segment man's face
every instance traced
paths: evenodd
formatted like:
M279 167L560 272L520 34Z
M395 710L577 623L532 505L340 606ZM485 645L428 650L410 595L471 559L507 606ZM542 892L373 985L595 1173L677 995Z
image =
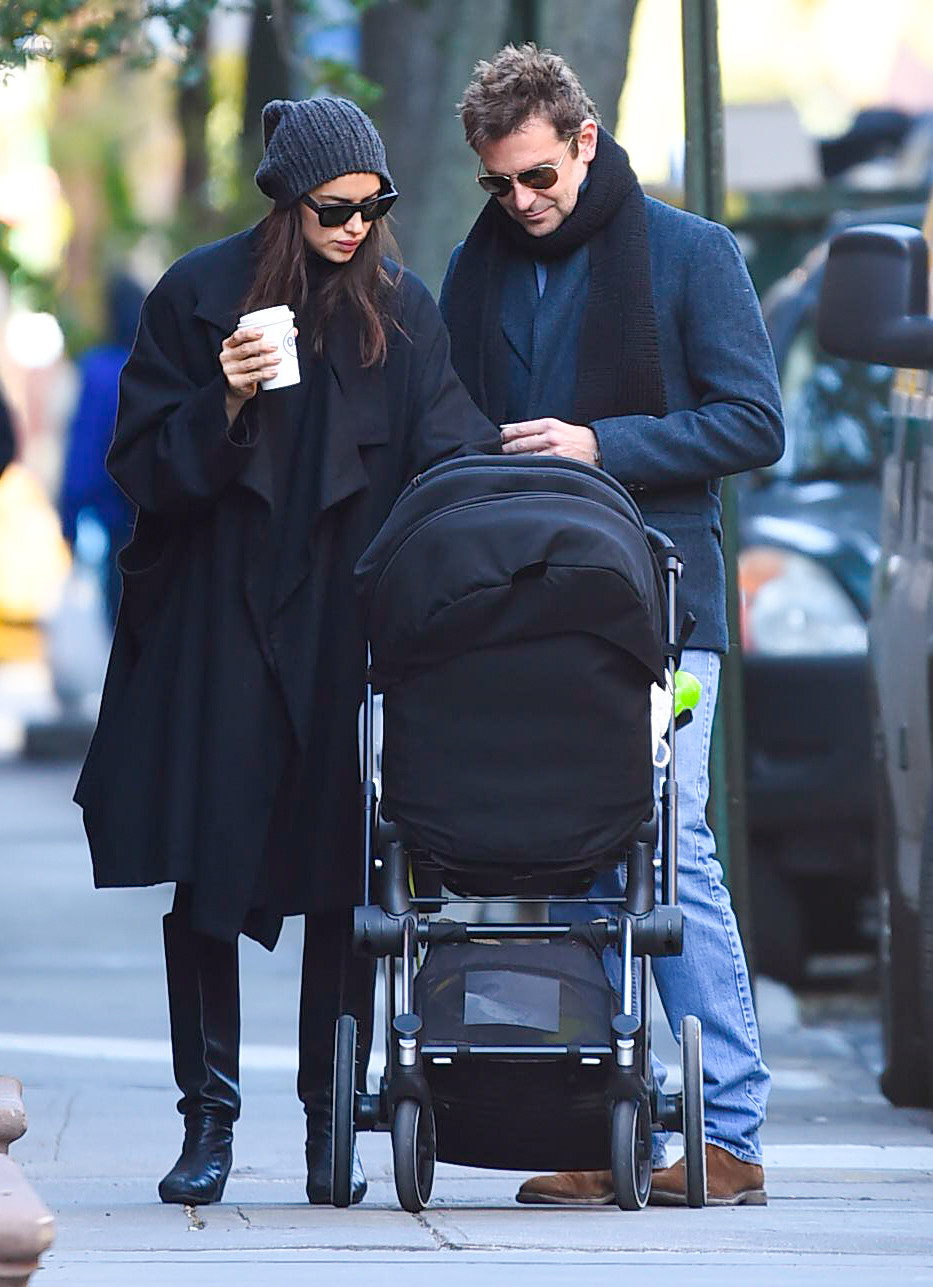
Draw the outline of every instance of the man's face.
M578 130L576 156L573 148L565 152L567 141L559 137L552 123L541 116L532 116L517 130L501 139L484 144L478 152L484 170L491 174L517 175L542 164L559 165L556 183L550 188L539 190L524 186L514 177L508 195L497 199L508 214L532 236L543 236L556 230L574 209L582 183L595 153L598 129L594 121L587 119Z

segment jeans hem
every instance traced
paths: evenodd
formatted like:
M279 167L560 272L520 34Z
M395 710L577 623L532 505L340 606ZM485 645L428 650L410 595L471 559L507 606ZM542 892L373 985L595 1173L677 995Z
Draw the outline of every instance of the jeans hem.
M757 1152L742 1149L735 1145L720 1138L713 1138L707 1135L705 1143L714 1145L727 1152L738 1160L749 1164L761 1166L763 1158L760 1148Z

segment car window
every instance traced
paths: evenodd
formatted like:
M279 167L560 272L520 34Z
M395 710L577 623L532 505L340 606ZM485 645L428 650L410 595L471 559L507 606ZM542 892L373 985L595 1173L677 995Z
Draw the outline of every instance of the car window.
M882 449L882 437L889 412L889 395L893 372L889 367L849 361L829 355L818 346L814 325L808 321L799 329L789 348L780 374L785 413L786 443L783 457L765 474L797 480L871 478L878 476Z

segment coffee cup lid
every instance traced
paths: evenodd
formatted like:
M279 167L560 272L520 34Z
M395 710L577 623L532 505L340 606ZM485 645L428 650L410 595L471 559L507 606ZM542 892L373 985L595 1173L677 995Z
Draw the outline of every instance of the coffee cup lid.
M258 310L242 315L239 319L239 326L262 326L293 319L295 315L288 305L279 305Z

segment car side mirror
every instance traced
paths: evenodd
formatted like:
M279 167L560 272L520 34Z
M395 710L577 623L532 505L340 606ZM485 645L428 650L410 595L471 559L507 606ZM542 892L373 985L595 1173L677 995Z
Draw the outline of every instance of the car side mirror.
M917 229L899 225L878 224L853 227L832 237L821 287L817 323L818 340L824 349L841 357L900 367L919 369L933 368L933 318L928 316L928 252L924 237Z

